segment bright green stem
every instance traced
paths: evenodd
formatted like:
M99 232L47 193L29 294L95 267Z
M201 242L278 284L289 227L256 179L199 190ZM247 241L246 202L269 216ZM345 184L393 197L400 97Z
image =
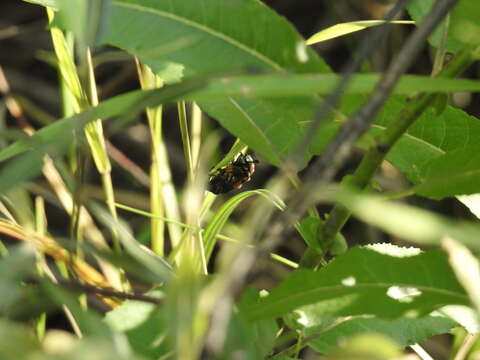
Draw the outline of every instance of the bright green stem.
M435 94L422 94L414 100L394 119L390 123L385 130L367 150L355 172L345 181L345 185L359 189L365 188L368 184L389 151L398 140L419 117L425 110L433 102L437 95ZM317 239L319 248L323 249L323 253L319 254L312 248L308 248L301 261L299 266L309 268L316 268L322 260L324 255L328 252L332 245L337 233L339 233L349 218L351 214L349 210L337 203L330 213L324 226L320 227L317 234ZM458 54L439 76L445 77L452 77L458 75L470 65L472 61L470 51L466 51Z
M46 228L47 228L45 212L44 201L42 197L35 197L35 228L38 234L43 235L46 233ZM43 311L35 321L35 329L36 335L39 341L42 341L44 337L46 328L46 313ZM45 255L39 251L37 253L37 269L40 277L44 277L44 267L46 264Z
M163 216L165 211L164 206L164 202L162 196L162 181L160 173L160 151L162 140L161 128L162 120L162 112L163 108L160 106L152 110L148 116L150 129L152 140L152 160L150 168L151 183L150 196L150 205L152 213L158 216ZM164 255L164 238L165 222L159 219L151 219L151 245L152 249L157 255L162 256Z
M193 181L194 175L194 168L192 154L190 138L188 128L186 111L185 102L181 101L177 103L179 121L181 134L183 146L184 153L187 169L187 173L190 181Z
M115 199L111 174L111 164L107 152L105 139L103 129L102 120L98 119L86 126L85 131L86 136L94 162L98 171L101 175L103 188L108 208L113 218L117 221L117 214L115 204ZM93 106L98 105L98 97L91 53L87 47L83 53L87 72L85 81L87 90L86 92L89 104ZM111 232L114 249L118 254L121 250L120 242L116 230L112 228Z
M165 212L165 203L162 193L163 189L161 171L162 173L162 166L168 168L168 163L162 162L161 157L162 146L163 142L162 137L162 118L163 108L161 105L157 107L147 109L147 115L152 144L150 172L150 210L154 216L151 220L151 248L158 256L164 256L165 226L164 222L161 218ZM149 67L136 60L137 69L142 89L149 89L160 88L164 85L162 79L154 74Z

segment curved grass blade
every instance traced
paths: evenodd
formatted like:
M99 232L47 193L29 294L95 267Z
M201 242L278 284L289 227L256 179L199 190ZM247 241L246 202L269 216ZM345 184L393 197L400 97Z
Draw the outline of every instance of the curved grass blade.
M242 201L254 195L258 195L262 196L268 200L280 210L284 210L286 206L281 199L280 199L273 193L265 189L259 189L257 190L246 191L236 195L223 204L210 222L205 230L204 237L205 251L205 255L207 262L212 254L216 241L218 235L224 226L231 214Z

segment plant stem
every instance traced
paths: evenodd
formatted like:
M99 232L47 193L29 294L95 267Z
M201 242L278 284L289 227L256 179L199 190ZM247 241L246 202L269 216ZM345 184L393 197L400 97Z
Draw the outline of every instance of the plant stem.
M41 235L45 235L47 227L46 220L44 201L44 199L40 197L35 197L35 227L37 232ZM44 337L46 329L46 321L47 319L45 311L39 315L35 322L36 335L39 341L42 341ZM44 254L40 252L37 252L37 270L40 277L44 277L44 266L46 266L46 262Z
M98 171L101 175L103 187L108 208L113 218L116 220L117 216L115 205L115 201L112 178L111 177L111 164L107 152L105 138L103 132L102 120L98 119L84 127L87 140L89 144L91 153ZM98 105L98 96L96 86L94 71L90 49L86 48L83 53L87 73L85 81L87 90L86 90L89 106L94 106ZM112 240L115 251L120 252L121 248L116 230L112 230Z
M466 334L466 335L463 342L457 352L454 358L454 360L464 360L467 356L470 351L477 340L479 336L478 334Z
M162 134L162 118L163 108L161 105L154 108L149 108L146 110L148 121L152 144L151 154L150 175L150 209L153 215L158 216L157 218L151 218L151 248L158 256L164 256L164 232L165 224L159 217L163 216L165 212L165 203L162 194L163 186L161 176L161 162L160 157L161 147L163 143ZM154 74L146 65L142 64L136 59L137 70L142 89L151 89L163 87L163 83L162 79ZM162 165L167 167L167 164Z
M194 168L190 138L188 128L186 111L185 102L180 100L177 105L181 135L184 153L187 169L188 178L191 184L194 178Z
M192 139L191 140L191 148L193 168L196 169L198 165L198 163L200 152L201 142L202 120L202 112L199 106L194 102L192 102L191 107L191 126L190 130Z
M362 189L368 184L389 151L398 140L419 117L428 106L433 102L437 95L435 94L421 94L417 99L412 102L394 119L390 123L382 135L380 135L368 149L355 172L346 180L346 185L357 188ZM323 254L316 254L312 248L307 249L300 263L301 267L315 268L332 245L336 235L343 227L351 215L350 211L337 203L330 213L324 226L322 226L317 234L318 245L323 249ZM465 51L460 53L445 69L440 76L445 77L452 77L459 74L463 71L471 64L472 60L469 51Z

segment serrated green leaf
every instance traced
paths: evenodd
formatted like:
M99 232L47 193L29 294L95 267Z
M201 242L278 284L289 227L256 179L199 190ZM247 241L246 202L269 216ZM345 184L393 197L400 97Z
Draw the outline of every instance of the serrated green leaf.
M403 348L425 340L435 335L446 333L456 324L454 321L444 317L436 316L436 317L431 316L418 319L408 318L404 318L393 320L387 320L375 318L357 318L343 322L329 330L321 333L322 335L309 342L309 346L320 353L327 354L336 348L345 338L367 332L381 334L393 340L398 346ZM313 335L321 329L314 326L306 329L305 336Z
M476 144L476 137L480 135L480 120L452 106L447 106L442 113L438 114L434 108L427 109L399 140L387 155L387 160L400 170L415 184L425 181L425 173L428 163L435 158L439 157L448 152ZM405 105L404 101L394 98L387 103L380 117L376 120L372 130L375 133L384 130L386 126Z
M397 142L386 156L386 159L407 176L409 180L415 184L421 183L425 178L426 165L434 159L450 151L476 144L476 137L480 135L480 120L453 106L447 106L442 113L438 114L435 108L431 107L426 110ZM395 119L407 104L407 100L399 96L393 96L385 103L366 136L361 140L360 145L366 148L370 143L372 136L379 136L387 127L389 123ZM323 133L316 138L312 148L313 154L319 154L341 125L341 118L324 126ZM344 104L340 107L347 116L359 108L364 99L362 96L349 95L344 100Z
M434 199L441 199L445 197L459 195L467 195L480 192L480 156L480 147L478 144L449 152L431 161L427 166L425 180L414 188L415 193Z
M108 33L106 42L124 49L136 55L157 73L169 62L180 64L185 67L185 74L209 73L243 68L248 66L277 71L291 70L300 72L329 71L324 62L309 49L303 49L306 59L299 55L298 43L304 40L285 19L276 14L261 2L256 0L238 0L234 2L226 2L219 0L186 0L179 2L160 0L115 0L113 4L112 22ZM190 37L196 41L191 47L165 54L160 58L156 57L154 49L175 39ZM145 34L145 24L149 24L149 31ZM269 45L282 43L282 47Z
M113 2L113 19L106 42L124 49L138 57L168 82L177 81L182 75L228 71L254 67L273 72L329 72L328 66L310 49L305 46L304 40L288 22L257 0L238 0L232 3L219 0L189 0L180 2L143 0L118 0ZM250 99L225 98L199 101L199 105L211 116L219 121L223 127L239 138L258 154L277 166L282 165L282 158L290 153L302 135L298 122L309 119L318 105L318 100L308 97L295 100L287 99ZM156 49L173 39L191 39L192 45L156 56ZM177 76L168 79L164 69L177 67ZM149 32L145 35L144 26L149 23ZM271 44L282 44L282 46L271 46Z
M303 37L282 17L257 0L237 0L232 3L221 0L188 0L174 2L166 0L118 0L112 2L112 14L106 42L126 50L137 57L168 83L178 81L186 74L208 74L250 68L271 72L292 72L305 73L330 71L324 61L313 51L305 46ZM302 136L302 129L297 123L310 119L319 103L318 98L304 97L296 99L238 99L224 98L199 102L203 110L216 119L229 131L244 142L258 154L277 166L281 166L283 157L288 156ZM171 46L169 51L165 51L165 47L177 42L189 42L188 46ZM144 24L149 24L147 33ZM305 164L310 155L306 154Z
M480 9L476 0L460 0L450 13L449 18L449 26L446 47L447 51L455 53L467 44L479 46L479 41L480 27L478 27L478 18L480 18ZM407 8L410 14L418 25L421 21L435 4L435 0L415 0L410 2ZM430 43L434 46L438 47L442 38L443 26L438 26L429 39Z
M373 359L380 360L391 360L402 356L397 345L389 338L380 334L372 333L366 333L354 336L341 344L338 349L329 356L329 360L369 360Z
M316 240L319 226L323 226L324 222L321 219L313 217L307 217L295 226L297 230L300 234L306 243L309 247L313 247L317 252L322 252L322 249L320 249ZM338 255L343 253L347 250L348 246L345 238L341 233L337 233L334 242L330 251L331 255Z
M367 248L353 248L335 259L324 268L318 271L302 270L295 271L266 297L254 305L244 309L247 316L252 320L276 317L308 304L316 304L318 311L331 316L344 316L368 314L386 318L398 317L405 314L418 315L425 314L446 304L468 304L468 298L456 279L448 264L445 254L437 250L427 252L414 256L400 258L382 254Z

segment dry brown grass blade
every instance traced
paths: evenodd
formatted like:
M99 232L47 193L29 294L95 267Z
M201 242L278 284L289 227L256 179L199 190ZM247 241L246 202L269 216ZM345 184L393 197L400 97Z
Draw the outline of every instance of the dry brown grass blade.
M114 289L111 283L99 272L93 267L61 246L57 241L47 236L39 234L31 230L24 229L24 228L7 220L0 219L0 232L13 238L33 244L37 250L55 259L63 262L69 266L86 284L96 287L106 289ZM97 295L105 305L113 308L121 304L121 302L113 298Z

